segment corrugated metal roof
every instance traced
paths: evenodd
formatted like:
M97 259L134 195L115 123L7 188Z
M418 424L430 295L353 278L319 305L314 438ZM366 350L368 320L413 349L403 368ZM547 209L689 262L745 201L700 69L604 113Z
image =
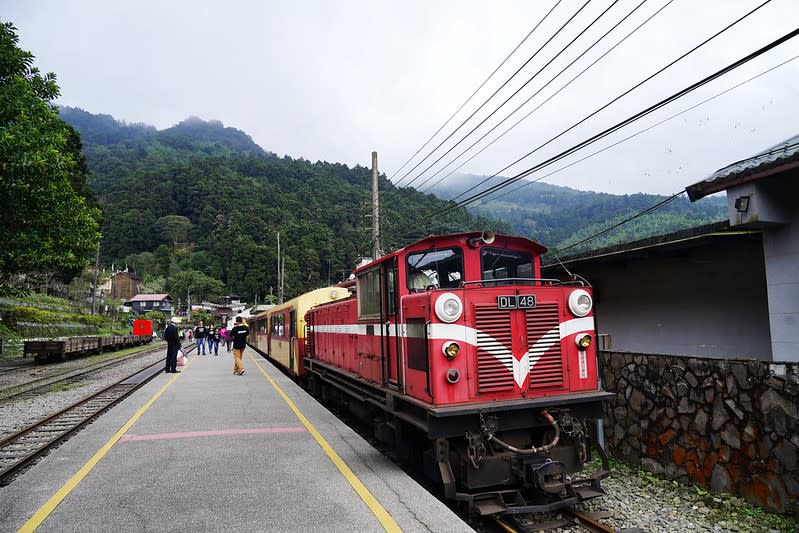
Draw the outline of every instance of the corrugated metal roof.
M758 179L763 172L781 167L794 162L799 162L799 134L792 137L753 156L731 164L717 171L704 180L685 188L690 200L695 201L710 194L724 190L732 185Z
M138 294L129 300L129 301L133 302L138 301L161 301L169 298L169 294Z

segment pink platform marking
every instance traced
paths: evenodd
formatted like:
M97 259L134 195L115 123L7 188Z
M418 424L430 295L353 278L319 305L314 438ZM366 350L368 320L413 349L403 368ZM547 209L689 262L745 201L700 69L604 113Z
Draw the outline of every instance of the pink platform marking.
M160 440L190 438L210 436L222 436L252 434L279 433L291 433L306 432L305 427L290 427L286 428L262 428L240 429L216 430L188 432L171 433L144 435L134 435L128 434L121 437L119 442Z

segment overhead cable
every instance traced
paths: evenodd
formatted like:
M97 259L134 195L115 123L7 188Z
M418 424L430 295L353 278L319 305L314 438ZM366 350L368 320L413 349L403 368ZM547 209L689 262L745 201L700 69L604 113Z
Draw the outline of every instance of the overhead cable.
M430 143L474 97L499 70L522 45L538 28L549 16L561 2L563 0L558 0L555 4L533 28L502 61L494 70L480 85L460 106L446 121L409 159L387 179L391 180Z
M672 3L675 0L669 0L664 5L586 67L537 106L478 151L435 182L420 192L426 192L434 187L479 155L512 130L555 97L630 37ZM420 186L426 183L467 152L494 130L545 88L601 41L611 32L628 18L648 0L643 1L579 56L557 74L538 91L531 96L504 119L457 156L447 165L424 181Z
M437 159L423 170L412 180L406 184L406 187L411 185L470 136L531 82L574 43L614 6L618 3L619 0L615 0L603 11L580 32L532 76L495 109L490 114L485 117L456 143L452 146ZM533 97L537 94L553 80L550 80L547 84L507 116L479 139L478 142L506 120Z
M527 186L540 181L547 177L560 172L612 148L676 118L742 86L799 58L799 54L766 70L708 98L633 134L623 138L618 141L566 165L545 175L540 176L533 180L525 180L524 183L510 190L489 198L482 198L479 205L484 205L489 202L496 200L513 193ZM773 152L792 148L798 145L781 146ZM755 158L748 158L731 164L739 164ZM767 154L760 154L754 157L759 157Z
M417 189L435 177L456 161L460 157L473 148L529 102L537 96L562 74L581 59L614 30L645 4L647 0L642 0L639 4L579 55L528 98L463 151L417 186ZM667 3L612 47L537 106L472 156L440 178L421 192L428 191L450 176L457 170L480 154L537 111L556 96L573 82L601 60L640 28L675 0L669 0Z
M629 124L700 87L772 49L795 36L799 30L795 30L726 67L644 110L639 112L547 160L480 192L456 203L459 206L467 205L497 190L504 188L530 174L555 162ZM453 200L457 199L491 179L570 131L647 81L651 79L756 11L772 0L768 0L756 8L726 27L699 45L664 67L638 84L565 130L494 174L488 177L457 196ZM430 215L426 218L451 211L455 206L450 206Z
M673 201L686 192L682 190L653 205L648 208L637 213L617 223L610 227L595 234L570 245L551 252L553 254L557 254L599 237L629 222L656 210Z
M453 131L412 168L399 180L401 182L425 161L431 156L458 131L497 94L528 64L576 17L588 4L592 0L587 0L555 33L531 56L515 71L513 75L491 94L487 100L482 104Z

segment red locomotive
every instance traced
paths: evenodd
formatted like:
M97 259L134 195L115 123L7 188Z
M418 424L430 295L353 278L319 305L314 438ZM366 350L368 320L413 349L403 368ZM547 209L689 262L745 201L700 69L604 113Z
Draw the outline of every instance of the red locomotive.
M302 378L312 390L347 405L353 413L373 424L377 438L394 444L398 458L424 468L426 475L441 486L446 498L460 502L476 514L538 512L555 510L603 494L599 481L607 475L607 458L595 438L593 421L602 417L602 402L612 395L598 389L592 294L586 283L541 279L540 256L547 248L525 238L475 232L442 236L432 236L355 269L355 293L353 297L315 306L306 313L307 337ZM579 477L593 447L601 457L604 466L589 477Z

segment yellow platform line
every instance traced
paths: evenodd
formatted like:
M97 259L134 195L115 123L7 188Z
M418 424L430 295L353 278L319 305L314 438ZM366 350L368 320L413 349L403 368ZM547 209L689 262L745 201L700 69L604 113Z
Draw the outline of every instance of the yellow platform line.
M162 388L153 395L83 466L80 470L76 473L45 503L33 515L18 531L18 533L26 533L35 531L53 511L77 486L121 438L143 415L180 375L173 375ZM189 366L190 362L183 367Z
M321 434L315 428L295 404L265 370L257 360L250 354L250 359L283 399L334 464L368 507L386 531L391 533L403 531L380 503L363 484Z

